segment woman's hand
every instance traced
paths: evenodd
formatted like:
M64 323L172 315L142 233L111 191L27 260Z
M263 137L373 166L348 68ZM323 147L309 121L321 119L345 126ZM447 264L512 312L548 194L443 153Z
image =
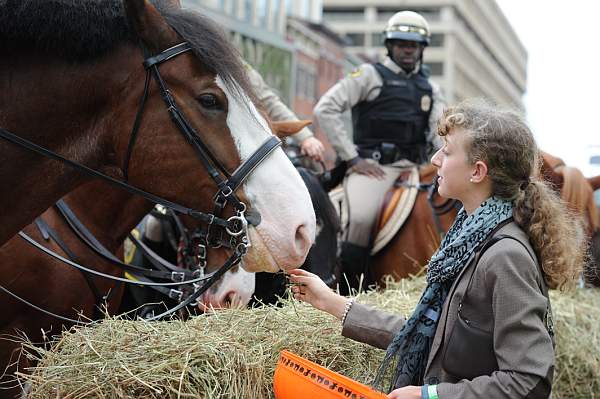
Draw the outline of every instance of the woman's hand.
M339 295L331 290L317 275L301 269L295 269L287 272L289 280L294 284L291 288L294 298L308 303L317 309L324 311L331 314L341 320L346 303L349 299Z
M422 399L421 392L421 386L404 386L406 387L399 388L394 390L388 394L388 398L393 399Z

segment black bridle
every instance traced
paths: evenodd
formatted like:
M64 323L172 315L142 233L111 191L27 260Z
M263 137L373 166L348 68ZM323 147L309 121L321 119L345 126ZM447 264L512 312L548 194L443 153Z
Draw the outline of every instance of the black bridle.
M124 181L118 180L58 154L12 133L0 127L0 137L16 145L65 164L91 177L99 178L110 184L142 197L148 200L187 215L207 224L205 244L215 248L222 246L224 232L229 236L229 246L232 250L232 254L221 268L209 276L195 277L185 281L186 273L177 273L176 276L184 276L179 281L171 283L154 283L163 286L182 284L196 284L201 281L206 281L185 300L175 307L152 319L159 319L191 304L216 281L230 269L239 263L251 244L247 235L247 224L257 226L260 222L260 214L246 214L247 205L239 199L235 192L254 169L282 144L276 136L270 137L244 162L231 175L198 135L176 103L161 75L158 66L164 62L193 49L186 41L165 50L157 55L146 58L143 63L146 73L144 90L131 132L125 160L123 165ZM189 208L142 190L127 183L129 163L138 134L148 96L151 77L157 82L161 95L172 120L186 140L194 149L209 175L217 186L217 191L213 198L215 211L211 214L202 212ZM20 236L32 245L67 264L93 274L119 281L120 279L91 270L50 251L21 232ZM232 205L236 214L226 219L221 214L228 203ZM213 239L211 233L219 230L218 239Z
M79 163L65 158L54 152L20 137L0 127L0 137L14 144L65 164L89 176L102 179L108 183L176 211L190 216L209 225L221 228L232 237L238 237L239 245L249 246L249 242L245 242L247 223L256 226L260 223L260 216L246 214L247 207L237 196L235 192L254 169L282 144L276 136L270 137L244 162L231 175L218 160L198 135L176 103L161 75L158 66L164 62L192 50L188 43L184 42L165 50L158 55L147 58L143 64L146 70L145 88L132 129L124 165L125 181L118 180ZM217 192L214 196L215 212L209 214L189 208L142 190L127 183L128 165L139 130L148 94L149 83L151 75L157 83L171 118L180 132L197 153L206 170L217 186ZM232 204L236 214L226 219L221 216L226 203Z

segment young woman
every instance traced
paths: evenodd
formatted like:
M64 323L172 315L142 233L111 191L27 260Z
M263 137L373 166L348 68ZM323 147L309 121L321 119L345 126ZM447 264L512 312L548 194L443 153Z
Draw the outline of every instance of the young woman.
M295 285L292 289L295 297L331 314L342 320L344 336L387 350L375 382L376 387L391 375L388 387L390 398L512 398L548 398L551 392L554 364L552 320L547 288L562 288L574 280L582 263L584 245L580 227L549 187L535 177L538 170L538 151L531 132L518 114L483 103L463 103L446 110L439 123L439 132L446 144L433 157L432 162L438 169L439 194L462 201L464 207L428 265L427 286L412 316L408 319L379 311L340 296L328 289L316 276L302 270L291 270L289 278Z

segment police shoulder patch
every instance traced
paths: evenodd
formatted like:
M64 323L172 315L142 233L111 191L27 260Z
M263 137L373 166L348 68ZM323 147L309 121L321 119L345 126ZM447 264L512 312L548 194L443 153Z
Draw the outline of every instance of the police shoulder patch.
M354 78L358 77L362 75L362 69L359 67L358 67L353 70L353 71L349 73L349 77Z

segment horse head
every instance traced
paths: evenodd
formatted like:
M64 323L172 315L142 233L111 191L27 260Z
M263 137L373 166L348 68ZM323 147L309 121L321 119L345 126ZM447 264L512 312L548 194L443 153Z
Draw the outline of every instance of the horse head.
M244 247L251 246L246 258L248 269L273 271L297 267L303 262L314 239L315 223L308 193L299 176L283 153L264 119L256 110L239 55L224 34L213 22L188 10L182 10L159 1L156 7L144 0L118 0L96 1L68 0L58 3L27 0L19 3L1 3L0 40L7 55L0 62L0 72L8 78L0 81L0 102L11 101L13 106L0 109L0 126L5 130L79 163L195 211L189 214L205 214L204 222L215 222L214 231L249 221L250 227L235 227L247 231ZM85 175L13 144L3 141L0 145L7 167L0 171L0 189L13 194L0 200L0 206L9 214L0 230L0 243L4 241L63 196L90 179ZM217 262L231 251L212 251Z
M133 151L129 133L123 131L115 136L116 154L122 154L118 163L128 165L129 181L152 181L152 192L170 198L176 198L187 206L209 213L220 207L225 218L233 216L240 211L218 185L229 178L240 165L253 157L264 142L274 136L268 124L252 103L252 95L243 73L244 69L235 50L227 44L227 40L210 22L188 11L170 8L158 11L148 2L140 0L124 1L128 21L146 49L153 55L186 41L192 50L179 55L156 67L169 94L195 135L202 143L209 155L208 164L213 164L213 170L207 170L207 160L200 161L197 148L190 145L189 138L179 134L163 102L164 93L155 85L150 86L147 102L148 110L144 113ZM248 230L248 236L251 246L244 260L244 265L249 271L289 269L302 264L314 239L315 221L308 193L299 176L281 149L277 148L255 165L251 165L252 171L234 194L244 206L245 213L255 215L255 220ZM133 106L142 96L143 67L137 66L129 75L124 92ZM224 250L210 250L210 262L221 262L229 255ZM115 131L123 120L114 120ZM147 162L160 159L171 160L167 162ZM215 171L223 176L215 180ZM218 204L214 197L222 201Z

